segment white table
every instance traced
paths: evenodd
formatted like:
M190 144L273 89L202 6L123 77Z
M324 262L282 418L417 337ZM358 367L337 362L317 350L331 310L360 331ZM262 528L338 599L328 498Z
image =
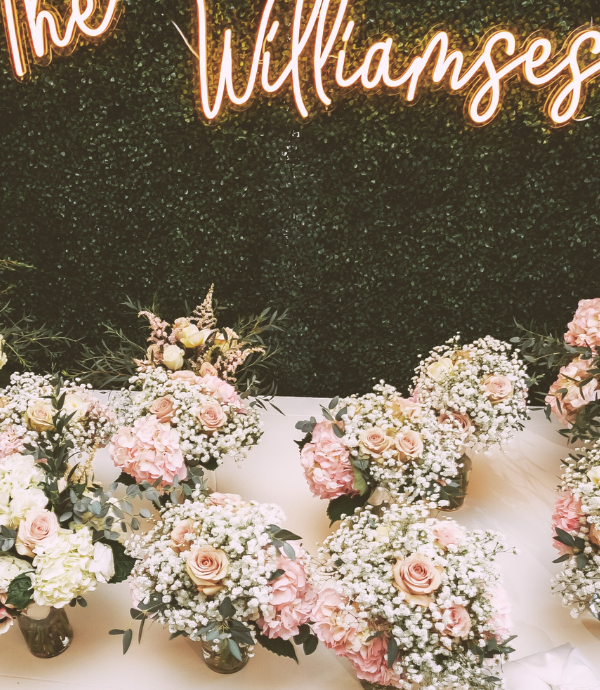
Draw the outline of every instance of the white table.
M194 689L261 690L356 690L360 687L347 666L321 646L311 658L300 657L300 666L257 648L255 657L242 672L231 676L219 676L209 671L195 653L196 646L181 637L168 642L168 633L155 624L146 631L140 647L135 641L126 657L121 655L120 638L108 637L108 630L128 624L130 602L127 585L103 586L87 597L88 609L67 609L76 634L71 650L54 660L33 659L16 628L0 638L0 689L35 690L69 688L84 690ZM503 555L500 561L513 610L516 654L515 659L568 642L579 649L600 675L600 624L587 614L575 621L550 592L550 578L560 567L551 563L558 553L552 547L550 516L562 458L568 453L555 425L547 422L542 411L536 410L524 431L518 434L505 451L476 457L466 505L453 516L469 528L492 528L505 534L508 542L520 550L519 556ZM298 462L296 421L319 413L320 400L307 398L280 398L275 402L287 416L270 411L263 414L265 434L260 444L240 467L230 463L216 471L217 489L260 501L277 503L286 511L288 528L302 535L310 551L329 533L325 502L311 497ZM117 476L105 451L97 459L97 474L105 483Z

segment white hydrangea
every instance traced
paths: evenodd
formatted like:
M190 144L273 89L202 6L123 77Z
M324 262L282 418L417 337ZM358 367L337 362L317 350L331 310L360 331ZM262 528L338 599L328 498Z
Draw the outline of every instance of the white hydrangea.
M150 407L155 400L170 396L174 402L176 414L169 422L179 433L179 445L187 465L193 466L215 462L219 465L223 463L226 457L231 457L237 461L245 459L248 449L257 444L262 434L260 416L257 408L244 405L240 400L238 404L219 401L207 389L198 383L192 385L186 381L172 378L171 374L161 368L138 374L130 379L130 389L122 392L115 398L112 404L116 412L119 426L132 426L135 421L150 414ZM227 418L226 424L208 434L195 415L202 404L218 402Z
M0 461L0 524L10 528L16 528L21 520L25 518L30 509L44 508L49 501L41 488L46 474L35 462L32 456L14 454Z
M523 428L523 422L527 420L527 372L516 351L509 344L487 336L462 347L458 335L433 350L428 358L424 359L416 370L416 375L413 379L414 393L424 405L432 408L444 421L447 428L454 431L464 444L486 450L496 444L502 445L510 439L515 431Z
M0 556L0 594L6 594L11 581L23 573L32 571L33 569L29 562L17 557L9 555Z

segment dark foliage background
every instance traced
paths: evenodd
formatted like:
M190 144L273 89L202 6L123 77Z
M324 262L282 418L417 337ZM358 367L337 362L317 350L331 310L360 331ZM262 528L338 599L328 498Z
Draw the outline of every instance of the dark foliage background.
M554 132L547 128L542 111L545 95L525 90L513 81L500 114L489 126L476 130L465 123L462 98L428 90L414 107L406 107L397 96L353 92L328 113L312 101L312 119L299 123L288 95L257 98L249 109L224 116L217 126L206 126L197 114L195 61L169 20L173 19L194 42L194 16L190 0L128 0L116 32L100 47L81 46L68 58L56 58L50 67L33 66L33 79L21 85L12 78L4 36L0 37L0 254L32 263L39 269L22 277L12 303L92 344L100 339L104 321L134 332L137 326L119 305L128 296L148 304L157 292L166 318L182 315L185 300L193 306L215 281L217 298L228 308L221 323L270 305L291 312L277 376L281 394L324 395L366 391L374 377L405 385L418 356L459 330L467 336L512 336L514 317L564 328L579 298L599 295L600 102L593 86L582 114L593 118ZM558 42L600 12L589 0L558 3L547 0L356 0L353 10L364 41L388 32L407 54L436 27L452 31L456 46L473 47L488 29L504 23L525 35L540 28L555 32ZM236 34L254 35L260 10L247 0L213 0L213 22L219 35L228 22L234 22Z

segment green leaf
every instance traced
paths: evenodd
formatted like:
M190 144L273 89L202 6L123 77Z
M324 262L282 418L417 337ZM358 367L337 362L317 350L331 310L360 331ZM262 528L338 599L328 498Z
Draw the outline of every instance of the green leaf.
M124 631L123 636L123 655L125 655L129 649L131 644L133 635L133 631L130 629L128 629Z
M552 562L555 563L560 563L565 561L569 559L570 558L570 554L564 554L559 557L553 560Z
M143 508L139 510L139 513L142 518L146 519L150 518L151 514L150 511L144 508Z
M583 554L577 554L576 558L577 568L581 570L585 568L588 564L589 562L587 557Z
M108 583L115 584L125 581L129 576L136 562L134 558L126 554L124 545L119 542L102 540L112 549L115 569L115 573Z
M289 543L285 542L283 542L282 547L285 554L289 559L294 561L296 560L296 556L295 552L293 548Z
M8 586L6 604L13 607L18 610L24 610L31 602L33 598L33 589L31 577L28 573L22 573L12 580Z
M327 514L332 524L341 519L342 515L352 515L355 509L364 506L369 498L368 494L362 495L343 495L331 501L328 506Z
M276 539L284 541L296 540L300 540L303 538L288 530L284 529L280 529L275 533L273 535Z
M563 544L572 548L575 547L575 541L573 537L561 528L556 527L556 536L553 538Z
M312 634L303 642L303 651L306 656L311 655L317 649L319 641L316 635Z
M332 428L333 428L334 433L338 438L342 438L344 435L344 433L340 427L336 424L334 424Z
M388 639L387 656L388 654L387 664L388 668L392 668L396 660L398 653L398 646L395 638L393 636Z
M228 644L229 648L232 654L237 660L242 661L242 655L238 643L232 638L228 638Z
M330 402L328 406L330 410L335 408L339 402L339 396L335 396Z
M235 608L232 603L230 597L226 596L218 608L219 612L224 619L229 619L235 615Z
M282 576L285 572L283 569L276 569L271 575L268 579L268 582L271 582L277 579Z
M115 636L116 635L120 635L124 634L124 630L118 629L111 629L108 634L111 635Z
M291 658L298 663L298 659L293 644L291 640L283 640L280 638L276 638L272 639L262 634L259 627L254 623L257 642L266 649L280 656Z
M354 475L353 489L363 495L369 491L369 487L367 483L361 470L353 464L352 467Z
M304 624L300 626L298 635L293 638L296 645L300 645L304 643L308 638L311 632L309 625Z

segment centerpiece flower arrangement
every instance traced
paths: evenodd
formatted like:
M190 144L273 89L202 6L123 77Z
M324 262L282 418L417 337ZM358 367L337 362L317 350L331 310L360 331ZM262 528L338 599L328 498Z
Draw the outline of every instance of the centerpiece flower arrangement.
M147 534L134 536L127 544L127 552L136 560L130 580L134 606L132 617L143 624L150 616L168 628L172 637L182 635L202 645L204 659L211 669L221 673L236 672L246 664L254 646L258 643L278 654L297 659L292 640L304 646L306 654L315 650L317 641L308 626L315 595L306 576L308 556L301 546L290 544L301 538L279 526L285 517L277 506L242 501L238 495L214 493L207 495L203 489L196 488L189 499L180 504L163 508L155 525ZM114 630L110 633L123 636L124 653L128 650L132 637L131 628Z
M325 645L350 661L365 688L413 690L418 687L453 689L469 688L487 690L500 680L495 674L501 662L511 651L509 608L499 582L499 574L493 559L505 549L498 534L488 531L465 531L454 521L428 518L428 509L417 505L394 506L377 516L368 508L346 518L337 531L327 538L319 553L318 564L310 574L318 595L312 614L312 630Z
M333 399L327 408L322 408L324 420L317 423L315 418L295 425L307 435L299 442L301 463L312 494L330 501L327 513L333 522L369 501L377 503L396 501L412 501L426 500L430 507L448 507L459 489L453 479L459 471L460 445L454 434L444 434L437 416L414 397L404 399L394 387L381 382L367 395Z
M549 388L543 398L546 405L546 415L549 420L553 414L566 427L559 432L572 442L600 439L600 355L597 350L600 340L600 298L581 300L571 322L562 336L556 333L540 333L517 324L522 334L512 339L524 353L524 358L534 370L532 384L542 384L548 375L556 379Z
M49 375L40 375L29 372L15 373L11 376L9 385L0 391L0 458L8 454L22 450L26 444L35 444L50 447L51 442L48 433L55 431L54 419L56 412L52 402L57 392L57 379ZM70 417L62 432L65 439L73 446L73 451L80 460L92 457L96 450L106 446L114 430L115 416L111 409L94 397L88 387L75 382L65 381L60 384L64 398L61 410Z
M596 618L600 619L600 442L596 441L591 447L579 449L571 454L566 460L559 493L552 518L553 543L561 555L553 562L564 563L563 569L553 581L553 591L561 596L564 605L572 607L571 616L578 617L587 607Z
M52 411L47 428L21 450L0 458L0 633L6 632L16 619L32 653L45 659L64 652L71 643L73 633L64 609L66 604L86 606L84 596L102 583L116 583L128 578L133 563L120 540L128 528L137 529L140 523L129 501L116 499L113 495L116 484L107 492L94 481L90 455L83 459L74 442L72 423L77 413L67 406L69 386L63 389L59 381L47 399ZM141 509L139 516L148 517L150 512Z

